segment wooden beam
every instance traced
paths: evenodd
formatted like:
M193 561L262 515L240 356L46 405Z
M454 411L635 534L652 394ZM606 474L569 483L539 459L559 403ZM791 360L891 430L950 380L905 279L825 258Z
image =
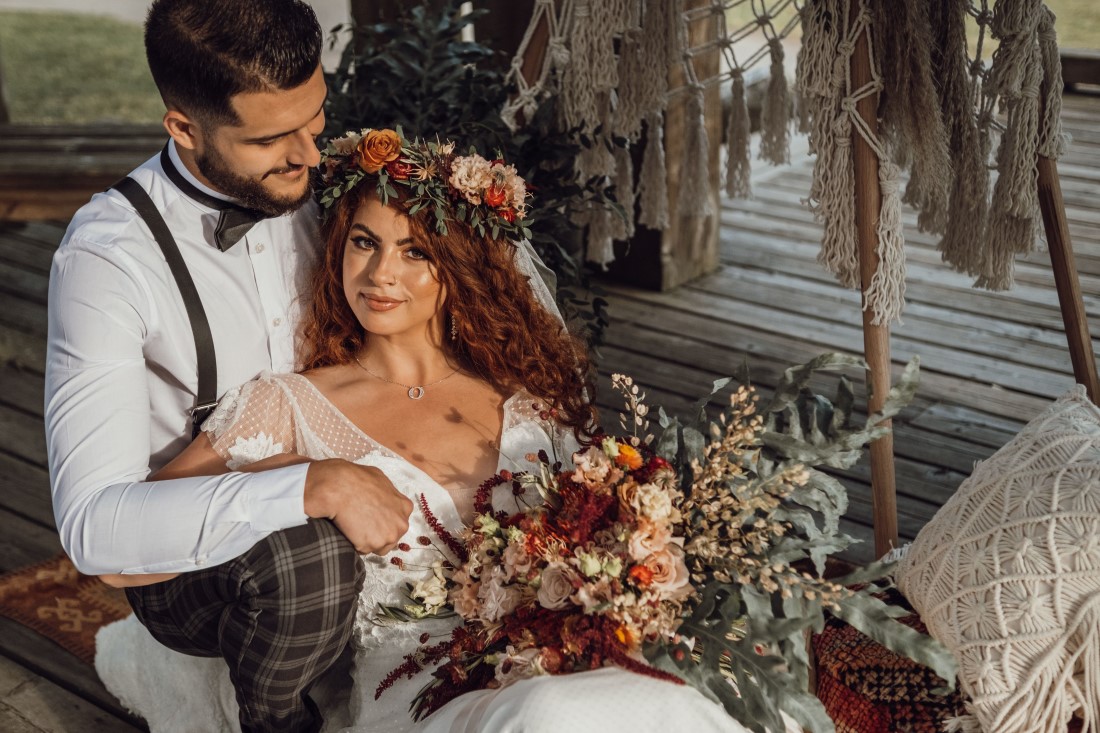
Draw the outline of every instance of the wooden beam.
M1068 226L1060 183L1057 172L1057 161L1043 156L1038 156L1038 188L1040 207L1071 359L1075 380L1086 387L1090 399L1096 404L1100 404L1100 387L1088 324Z
M1100 85L1100 50L1088 49L1073 49L1059 48L1062 71L1062 79L1064 87L1074 87L1081 84Z
M866 292L879 266L877 230L881 205L878 158L874 151L854 127L852 133L855 186L855 210L862 291ZM892 432L870 444L872 483L872 505L876 556L880 557L898 544L896 488ZM868 364L869 414L879 410L884 405L891 381L890 336L889 323L873 324L873 312L864 303L863 320L865 358ZM869 34L865 32L858 36L851 63L852 87L857 90L872 81ZM857 112L874 135L878 129L878 105L880 95L876 93L861 98L857 103ZM849 22L854 23L860 7L860 2L852 2Z

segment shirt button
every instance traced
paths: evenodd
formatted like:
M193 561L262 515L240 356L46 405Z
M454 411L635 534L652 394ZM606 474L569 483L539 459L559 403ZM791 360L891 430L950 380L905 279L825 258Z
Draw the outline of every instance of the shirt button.
M203 566L205 565L207 561L206 557L198 557L195 562L196 566Z
M261 253L265 250L265 245L262 243L258 243L255 247L254 250L256 254Z
M276 327L280 326L282 322L282 318L276 318L272 320L272 325Z

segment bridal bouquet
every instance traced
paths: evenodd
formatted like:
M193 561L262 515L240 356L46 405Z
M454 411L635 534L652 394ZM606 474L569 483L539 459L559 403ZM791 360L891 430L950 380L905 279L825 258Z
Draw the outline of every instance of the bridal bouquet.
M854 396L844 377L832 402L807 388L814 373L861 365L858 359L831 353L787 372L766 404L746 381L731 394L728 407L712 420L703 406L732 380L720 380L688 425L659 411L660 438L651 433L646 397L628 377L615 375L612 385L626 397L622 436L604 436L565 462L541 453L537 472L497 475L480 486L475 523L455 538L434 519L425 501L420 507L446 551L429 579L411 587L407 606L382 610L391 618L402 620L456 613L463 621L446 640L424 646L378 686L378 696L396 680L434 666L433 678L413 703L413 715L421 718L466 691L506 685L531 676L576 672L608 664L698 688L751 730L783 730L782 710L811 732L834 730L820 702L807 691L810 666L804 633L823 628L825 612L838 616L886 646L932 667L946 682L954 680L954 661L938 643L893 620L906 612L883 603L874 595L888 586L889 564L876 563L837 580L824 579L824 560L851 542L838 528L847 503L843 485L816 466L848 467L859 458L863 446L889 429L881 424L902 409L916 389L917 365L912 361L880 412L858 428L850 424ZM495 512L489 503L494 490L503 484L531 502L518 513Z

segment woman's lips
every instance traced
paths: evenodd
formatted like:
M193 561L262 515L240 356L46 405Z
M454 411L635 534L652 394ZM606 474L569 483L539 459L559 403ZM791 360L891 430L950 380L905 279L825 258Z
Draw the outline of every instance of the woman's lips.
M402 304L402 301L393 299L370 296L364 296L368 307L372 310L382 312L391 310Z

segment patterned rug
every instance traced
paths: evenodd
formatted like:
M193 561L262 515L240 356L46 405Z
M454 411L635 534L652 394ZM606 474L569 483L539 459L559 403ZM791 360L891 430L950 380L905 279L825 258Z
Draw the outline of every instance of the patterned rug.
M24 625L55 642L88 664L93 664L95 653L95 635L102 626L125 617L131 612L122 590L111 588L94 578L80 574L64 554L36 565L0 575L0 614Z

